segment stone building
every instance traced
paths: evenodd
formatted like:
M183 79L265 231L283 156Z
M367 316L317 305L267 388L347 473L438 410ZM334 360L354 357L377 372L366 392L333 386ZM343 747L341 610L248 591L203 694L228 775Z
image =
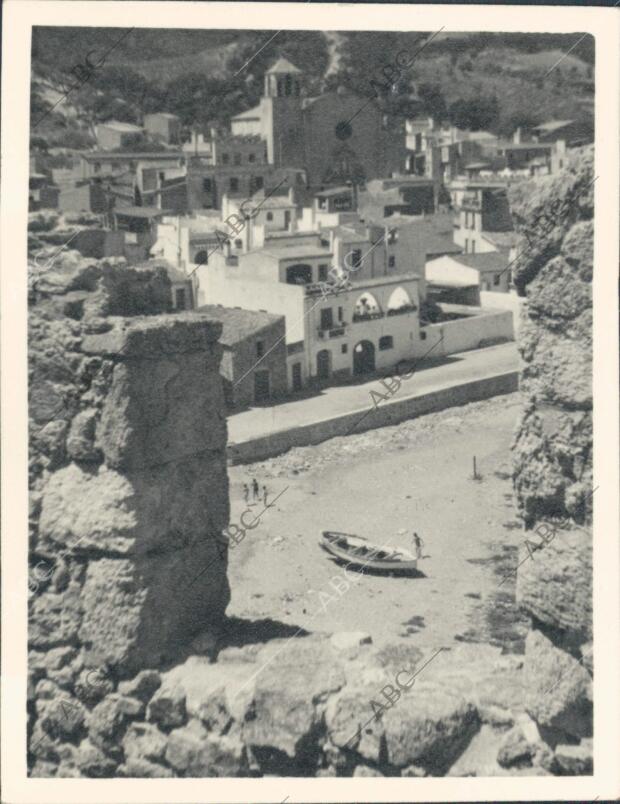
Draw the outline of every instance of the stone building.
M286 394L287 384L285 329L284 317L260 311L214 305L204 305L198 309L212 319L222 323L222 332L219 342L224 346L220 371L224 379L224 391L227 407L237 408L258 404L265 404Z
M346 91L330 92L312 98L304 96L303 74L296 66L281 57L265 74L264 93L259 105L231 118L232 135L256 135L266 142L268 162L273 165L304 169L310 187L317 188L325 184L342 184L348 181L359 183L381 176L387 176L404 169L405 151L404 132L393 133L384 125L383 116L377 105Z

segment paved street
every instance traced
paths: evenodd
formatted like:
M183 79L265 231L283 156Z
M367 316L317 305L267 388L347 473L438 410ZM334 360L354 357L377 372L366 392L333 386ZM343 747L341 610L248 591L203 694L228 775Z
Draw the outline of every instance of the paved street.
M366 410L374 404L369 391L387 392L376 378L365 383L327 388L313 396L266 407L253 408L228 417L229 443L239 443L294 427L336 417L346 413ZM453 355L440 362L425 367L421 362L412 377L402 383L401 388L392 396L390 401L412 397L446 388L456 383L484 378L518 369L519 362L516 344L513 342Z

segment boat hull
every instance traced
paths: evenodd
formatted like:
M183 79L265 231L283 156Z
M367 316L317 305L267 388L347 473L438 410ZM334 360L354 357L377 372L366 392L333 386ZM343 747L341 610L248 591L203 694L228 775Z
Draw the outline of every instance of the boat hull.
M321 547L340 563L345 563L350 566L360 568L367 568L372 571L387 572L409 572L417 570L417 558L382 558L373 556L373 553L385 552L386 548L370 544L364 544L364 539L346 534L334 534L326 530L321 536L319 543ZM344 538L349 542L353 541L352 546L348 549L335 543L332 536ZM367 552L353 553L356 542L363 549Z

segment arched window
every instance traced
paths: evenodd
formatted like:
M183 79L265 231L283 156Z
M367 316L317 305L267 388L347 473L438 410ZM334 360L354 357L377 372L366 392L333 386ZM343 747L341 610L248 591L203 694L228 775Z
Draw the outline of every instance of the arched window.
M383 314L375 297L370 292L364 292L358 299L355 304L353 317L353 321L359 321L370 320L383 317Z
M405 289L399 286L394 290L390 296L388 303L387 316L415 312L417 309L416 305L412 302L411 298Z

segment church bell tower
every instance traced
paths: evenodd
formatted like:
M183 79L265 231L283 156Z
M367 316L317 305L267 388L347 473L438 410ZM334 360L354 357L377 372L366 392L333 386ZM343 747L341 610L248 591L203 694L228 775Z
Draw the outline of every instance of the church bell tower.
M302 99L301 95L303 74L297 67L284 58L279 58L265 75L263 103L270 111L270 123L267 138L268 159L270 163L280 167L301 167L304 161L303 154Z

